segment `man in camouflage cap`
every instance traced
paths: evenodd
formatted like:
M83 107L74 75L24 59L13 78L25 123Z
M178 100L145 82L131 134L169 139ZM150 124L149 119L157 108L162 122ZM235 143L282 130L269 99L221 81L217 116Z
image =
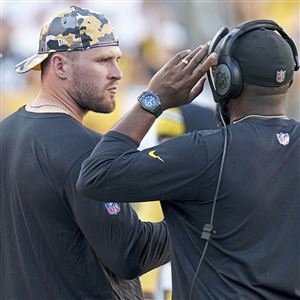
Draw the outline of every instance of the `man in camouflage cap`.
M79 50L85 50L97 47L110 46L118 46L119 42L113 30L112 24L110 22L105 16L77 6L71 6L70 8L65 10L51 18L44 25L40 34L39 49L38 54L33 55L16 66L16 71L19 73L24 73L32 69L35 70L40 70L40 65L44 60L48 58L51 53Z
M117 63L121 55L117 39L110 22L105 16L76 6L72 6L52 18L43 26L40 37L39 52L16 66L16 72L22 73L32 70L41 70L42 84L37 98L1 123L1 142L2 148L1 179L1 242L6 247L1 247L1 285L0 299L142 299L142 292L138 276L169 261L169 239L165 223L142 223L128 204L117 204L115 199L109 199L103 204L79 195L75 186L82 161L89 155L97 143L101 139L101 135L84 127L80 122L88 110L105 113L113 112L115 105L115 96L122 74Z

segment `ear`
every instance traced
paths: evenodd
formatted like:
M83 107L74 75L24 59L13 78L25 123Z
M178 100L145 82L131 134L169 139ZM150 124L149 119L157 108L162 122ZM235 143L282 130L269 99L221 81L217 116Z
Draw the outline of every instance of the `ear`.
M69 75L71 62L63 55L58 53L55 53L51 58L51 62L50 62L55 74L60 78L63 79L67 78Z

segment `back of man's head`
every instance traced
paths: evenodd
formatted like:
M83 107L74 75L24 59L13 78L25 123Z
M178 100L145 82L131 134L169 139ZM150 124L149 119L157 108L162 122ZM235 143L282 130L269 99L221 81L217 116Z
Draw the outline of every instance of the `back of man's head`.
M263 94L264 89L268 95L269 94L279 94L284 90L283 86L289 85L293 81L294 65L294 57L291 47L283 37L275 31L261 28L247 33L238 38L232 47L231 56L237 60L240 66L244 84L257 86L258 92ZM255 87L253 87L251 91L255 91Z

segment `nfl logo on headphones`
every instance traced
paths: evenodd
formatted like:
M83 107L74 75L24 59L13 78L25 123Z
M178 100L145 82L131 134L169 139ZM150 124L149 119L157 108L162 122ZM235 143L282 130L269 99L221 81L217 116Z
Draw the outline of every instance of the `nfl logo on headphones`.
M220 65L217 67L216 74L215 82L216 86L216 90L219 95L225 95L228 91L230 85L231 79L230 71L228 69L225 65Z

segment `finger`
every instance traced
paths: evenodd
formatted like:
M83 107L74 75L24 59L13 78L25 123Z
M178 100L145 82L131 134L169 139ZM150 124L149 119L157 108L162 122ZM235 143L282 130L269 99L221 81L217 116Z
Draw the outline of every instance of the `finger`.
M206 81L206 78L201 78L192 89L189 96L189 100L190 102L194 100L203 90L205 81Z
M185 70L189 72L193 72L195 68L197 68L202 62L207 54L209 46L208 47L208 43L196 53L189 63L185 69Z
M187 60L190 61L191 61L196 54L201 50L207 46L208 47L207 45L210 43L208 41L207 43L203 45L204 44L202 44L190 52L186 57Z
M189 61L202 49L205 45L201 45L199 46L190 52L185 58Z
M214 65L217 60L217 54L214 52L213 51L201 64L201 65L194 70L192 76L194 81L198 81L209 69L212 65Z
M172 58L171 58L167 64L176 65L180 63L181 63L182 59L186 57L191 51L190 49L186 49L188 50L184 50L178 53Z
M203 45L203 44L199 46L193 50L185 57L187 61L189 61L190 62L199 52L200 51L207 48L208 50L209 44L209 40L207 43Z

